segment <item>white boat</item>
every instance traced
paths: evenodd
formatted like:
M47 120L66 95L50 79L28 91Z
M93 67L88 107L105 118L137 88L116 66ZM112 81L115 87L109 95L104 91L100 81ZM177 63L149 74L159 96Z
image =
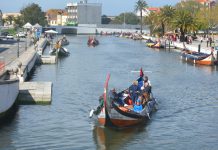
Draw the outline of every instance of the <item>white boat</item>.
M0 79L0 120L6 117L15 103L17 97L19 93L19 80L16 75L9 75L9 74L7 71Z

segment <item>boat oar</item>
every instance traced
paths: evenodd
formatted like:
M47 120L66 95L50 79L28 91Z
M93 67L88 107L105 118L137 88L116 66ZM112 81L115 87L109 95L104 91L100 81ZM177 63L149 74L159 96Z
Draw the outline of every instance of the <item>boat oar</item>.
M92 118L93 115L95 110L93 109L92 108L89 114L89 118Z
M132 70L131 73L140 73L140 71L138 71ZM152 71L144 71L142 72L152 73Z

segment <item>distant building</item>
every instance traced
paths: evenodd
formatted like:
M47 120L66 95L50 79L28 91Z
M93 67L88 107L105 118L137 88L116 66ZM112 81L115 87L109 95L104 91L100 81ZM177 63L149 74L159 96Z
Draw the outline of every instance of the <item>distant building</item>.
M48 24L48 25L53 26L62 25L60 26L66 25L67 17L67 12L65 10L59 9L49 9L46 13L46 17Z
M68 15L67 20L69 22L73 22L79 24L101 24L102 6L100 3L87 3L87 0L83 0L78 3L68 3L67 6L67 11Z
M13 27L14 25L14 18L16 18L22 14L20 13L3 13L2 18L3 19L5 20L4 24L1 25L5 26L9 26ZM11 21L8 19L11 18Z

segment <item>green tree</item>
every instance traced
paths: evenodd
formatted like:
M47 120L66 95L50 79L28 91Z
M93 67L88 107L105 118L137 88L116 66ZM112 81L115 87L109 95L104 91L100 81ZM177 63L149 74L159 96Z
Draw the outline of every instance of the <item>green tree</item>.
M158 34L159 37L160 35L160 33L162 29L161 28L161 22L159 18L159 14L155 12L151 12L148 16L145 17L145 21L144 21L146 25L147 23L148 27L149 25L150 35L157 34Z
M162 35L165 35L165 31L171 29L171 21L175 14L175 9L171 6L168 5L164 6L164 7L160 9L159 17L160 23L161 21Z
M180 41L184 42L185 38L185 34L190 32L194 32L194 31L198 30L198 23L191 13L188 11L184 9L179 9L181 10L177 10L174 18L173 19L172 24L175 30L179 28L181 35Z
M138 18L134 13L128 12L126 13L122 13L118 16L116 16L114 20L113 19L112 23L117 24L125 24L123 23L127 24L131 24L135 25L139 23L139 19Z
M22 27L24 24L24 19L22 15L20 16L18 16L14 18L14 24L15 28L22 28Z
M12 24L14 20L14 16L10 15L8 17L7 15L6 21L9 22L9 25L13 25Z
M145 10L148 5L147 5L146 1L142 0L138 0L136 3L135 8L136 13L138 10L140 13L140 33L142 33L142 25L143 21L142 18L143 20L142 14L143 10Z
M45 26L47 23L45 16L45 14L46 13L42 12L41 7L40 8L37 4L33 3L31 4L30 4L26 7L21 10L20 12L22 15L24 19L25 24L26 23L29 22L34 25L34 24L38 23L43 26Z
M111 21L112 20L105 15L102 15L101 19L102 18L101 20L102 24L109 24Z

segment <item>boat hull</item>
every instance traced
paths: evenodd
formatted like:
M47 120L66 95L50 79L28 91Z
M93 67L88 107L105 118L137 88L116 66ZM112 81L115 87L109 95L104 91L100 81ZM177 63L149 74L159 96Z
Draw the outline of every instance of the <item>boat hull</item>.
M0 97L0 119L1 119L7 115L5 115L14 104L18 95L19 91L19 80L17 79L11 79L13 80L8 80L0 81L0 94L1 92Z
M213 55L212 54L196 53L191 54L193 53L182 53L181 57L182 59L187 61L188 62L195 63L193 64L208 65L214 65L215 63L215 59Z

